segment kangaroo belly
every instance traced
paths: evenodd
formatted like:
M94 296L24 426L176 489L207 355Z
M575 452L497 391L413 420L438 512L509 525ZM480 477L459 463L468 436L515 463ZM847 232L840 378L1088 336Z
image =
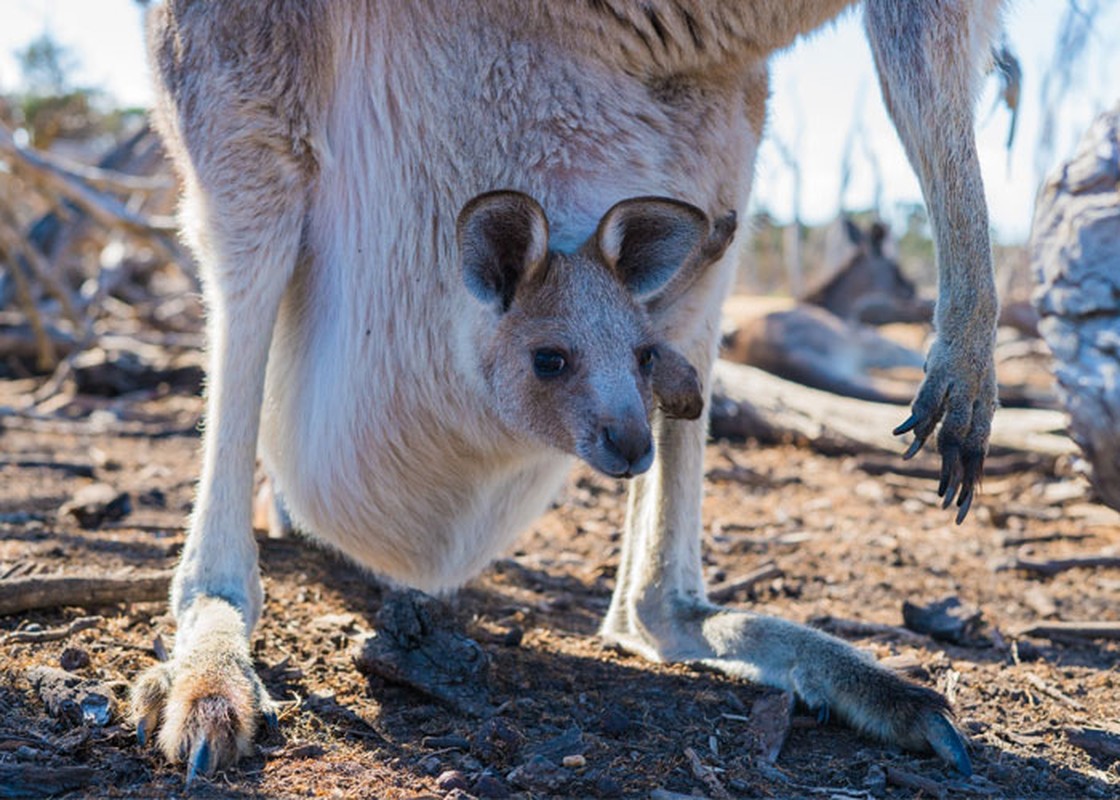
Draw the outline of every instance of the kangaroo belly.
M377 573L430 592L458 587L511 545L516 535L547 507L560 488L570 463L564 455L511 437L480 408L470 408L451 392L441 392L438 377L401 371L390 375L377 370L378 358L339 347L325 351L313 346L294 359L290 353L283 369L270 370L262 427L261 454L297 526Z

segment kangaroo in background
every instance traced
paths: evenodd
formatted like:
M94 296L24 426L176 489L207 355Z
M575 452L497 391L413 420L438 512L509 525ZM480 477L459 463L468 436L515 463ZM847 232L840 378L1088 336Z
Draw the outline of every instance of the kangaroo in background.
M184 184L182 228L200 263L208 312L209 380L199 493L170 599L178 626L172 660L144 673L133 688L133 711L141 740L156 729L165 756L188 762L188 776L210 773L245 754L261 719L275 721L274 707L252 666L248 640L261 614L262 592L250 518L256 445L298 525L372 569L414 587L440 592L461 585L546 507L565 477L569 451L633 479L616 588L600 634L632 651L658 661L696 661L782 689L880 739L938 753L963 773L971 767L943 697L906 681L839 640L795 623L710 604L704 595L699 538L705 422L653 411L649 422L658 451L647 460L639 417L652 411L643 389L644 337L625 339L602 366L613 378L587 381L595 399L631 394L623 425L596 418L584 444L553 434L532 403L494 398L494 378L518 367L528 396L559 366L552 337L510 343L492 333L517 304L517 288L505 284L511 265L537 263L545 245L570 257L572 281L589 285L604 278L578 265L580 245L594 236L601 258L645 305L654 340L695 370L704 398L719 336L719 311L735 266L726 256L678 285L678 270L631 266L625 255L629 233L652 225L638 240L655 241L660 230L673 257L647 246L641 258L671 265L702 228L681 237L673 219L599 227L619 201L646 194L677 198L711 216L745 208L768 95L766 58L850 6L849 0L600 0L580 4L540 0L477 0L370 3L354 0L168 0L150 11L150 43L158 96L155 118ZM996 302L983 191L972 132L974 90L998 20L1000 0L866 0L866 25L888 107L924 190L936 241L939 269L938 333L911 416L896 431L914 433L911 455L937 430L943 465L940 492L967 514L984 459L995 396L993 355ZM459 227L463 264L456 255L456 215L475 195L496 186L534 197L550 226L542 238L536 210L516 212L531 225L495 233L471 213ZM567 313L587 326L556 330L558 341L620 323L595 304Z

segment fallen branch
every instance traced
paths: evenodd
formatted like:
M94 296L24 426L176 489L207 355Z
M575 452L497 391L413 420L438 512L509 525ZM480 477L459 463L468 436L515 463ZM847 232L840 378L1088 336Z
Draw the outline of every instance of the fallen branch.
M130 574L111 576L37 576L0 582L0 615L16 614L31 610L72 606L89 607L121 603L165 600L168 595L172 571L154 573Z
M1120 568L1120 557L1114 556L1090 556L1040 561L1018 556L1012 560L998 566L996 571L1022 570L1046 576L1052 576L1067 570L1079 568Z
M1027 636L1045 638L1103 639L1110 640L1120 640L1120 622L1072 621L1070 622L1059 622L1041 623L1019 631L1018 636Z
M1032 686L1052 699L1056 700L1076 710L1084 710L1085 706L1078 701L1070 697L1038 676L1032 673L1026 673L1024 679Z
M855 638L875 637L882 636L901 639L905 641L928 643L928 637L899 626L845 619L829 616L826 616L809 620L809 625L842 637Z
M156 234L169 235L176 233L177 225L172 217L148 217L134 213L114 197L101 194L90 187L82 177L68 170L34 150L16 143L10 131L0 124L0 153L8 157L12 166L18 170L33 175L39 182L48 186L56 193L67 198L79 206L100 224L110 228L122 227L132 232L147 236Z
M1069 742L1099 758L1112 760L1120 759L1120 730L1116 729L1084 728L1068 728L1065 732L1066 737Z
M76 618L68 625L61 627L38 631L16 631L7 635L4 639L4 643L38 643L62 640L78 632L96 627L100 624L103 618L99 616L90 616Z
M727 581L712 587L708 593L709 599L715 602L725 602L730 600L740 593L749 591L757 584L765 581L783 576L784 572L772 561L762 565L741 578Z
M686 747L683 752L688 760L693 777L704 785L713 798L717 800L731 800L732 796L724 786L716 774L714 769L704 764L694 750L690 747Z
M807 444L825 454L881 453L901 454L906 442L890 433L900 420L899 406L838 396L778 378L762 370L721 360L714 366L711 408L711 435L752 438L765 442L791 442ZM994 418L991 439L993 449L1055 457L1076 453L1076 446L1064 433L1068 419L1063 412L1037 409L1000 409Z

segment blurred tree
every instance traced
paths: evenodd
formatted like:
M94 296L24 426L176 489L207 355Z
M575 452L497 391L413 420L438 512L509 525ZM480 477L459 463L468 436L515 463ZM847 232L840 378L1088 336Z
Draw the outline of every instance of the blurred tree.
M21 93L19 100L22 126L27 130L34 146L46 149L58 138L85 138L101 132L113 124L114 119L97 109L95 102L99 94L95 89L76 86L72 77L81 64L70 48L59 43L48 30L24 47L16 52L21 74Z
M25 92L30 95L49 96L57 96L67 94L70 90L70 74L78 67L78 61L69 48L58 43L49 32L45 32L15 54L20 66L22 82Z

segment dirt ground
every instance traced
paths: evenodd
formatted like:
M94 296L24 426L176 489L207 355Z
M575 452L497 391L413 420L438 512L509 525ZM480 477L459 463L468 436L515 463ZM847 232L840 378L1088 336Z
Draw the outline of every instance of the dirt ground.
M826 627L951 697L971 744L975 775L966 780L936 760L861 738L836 722L821 724L800 708L775 762L765 724L782 700L772 692L687 666L654 665L600 643L594 634L615 580L626 487L579 468L555 508L522 537L516 548L448 602L458 622L489 658L489 719L448 710L420 691L365 677L354 668L353 648L371 630L386 590L363 572L305 540L258 537L267 599L254 653L270 694L284 703L279 732L261 734L253 757L189 790L194 797L675 797L1119 797L1120 641L1021 637L1018 632L1038 622L1117 620L1120 571L1075 567L1050 576L1000 566L1016 557L1038 560L1120 553L1120 515L1092 501L1087 483L1063 463L989 477L971 518L959 528L938 505L933 479L881 472L882 459L824 457L806 449L717 441L709 445L704 518L707 577L731 603ZM31 575L143 572L174 566L197 469L199 398L158 388L118 398L81 397L55 409L47 422L11 412L0 418L0 583ZM156 660L155 639L170 645L175 631L164 601L31 611L0 618L0 797L37 796L53 790L70 797L174 797L187 795L183 772L138 743L125 714L128 681ZM34 668L61 666L101 687L115 703L104 726L48 711L32 682ZM941 641L903 628L902 603L927 604L952 596L983 614L961 644ZM85 528L59 508L95 481L129 494L130 514ZM49 642L15 643L5 634L54 630L92 614L91 626ZM30 382L0 381L0 407L17 405ZM768 561L777 566L766 579L738 591L732 582Z

